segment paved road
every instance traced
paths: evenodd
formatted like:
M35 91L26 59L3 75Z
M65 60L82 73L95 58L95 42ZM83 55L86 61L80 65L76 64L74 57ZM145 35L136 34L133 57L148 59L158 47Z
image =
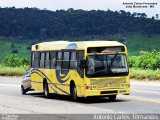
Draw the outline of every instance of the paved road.
M131 82L131 86L132 92L130 96L120 95L118 96L116 101L114 102L110 102L105 98L92 98L88 99L87 103L77 102L79 103L72 102L69 97L65 96L54 96L50 99L44 98L42 94L34 91L30 92L26 95L21 95L20 90L20 82L22 78L20 77L0 77L0 113L15 113L36 114L73 114L71 113L77 114L81 114L108 113L133 113L131 114L139 113L137 114L144 113L156 113L160 114L160 82L143 82L133 81Z

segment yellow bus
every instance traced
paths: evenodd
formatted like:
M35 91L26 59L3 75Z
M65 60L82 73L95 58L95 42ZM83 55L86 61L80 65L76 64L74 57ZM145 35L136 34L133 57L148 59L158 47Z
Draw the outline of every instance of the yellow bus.
M59 41L54 41L52 42L43 42L32 46L32 65L31 76L31 89L43 92L46 97L47 97L52 93L63 95L67 95L71 96L72 100L76 101L80 97L85 98L91 96L107 96L110 100L114 101L118 94L130 95L130 88L129 71L127 61L127 50L125 45L116 41L83 41L79 42Z

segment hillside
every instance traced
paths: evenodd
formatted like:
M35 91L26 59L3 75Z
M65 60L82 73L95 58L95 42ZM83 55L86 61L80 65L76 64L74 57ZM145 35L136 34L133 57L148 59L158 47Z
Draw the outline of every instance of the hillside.
M137 33L135 34L129 35L128 38L126 38L129 55L130 56L136 56L140 54L138 53L142 50L147 51L153 51L151 50L155 49L159 51L160 51L160 34L158 35L154 35L149 37L146 35Z

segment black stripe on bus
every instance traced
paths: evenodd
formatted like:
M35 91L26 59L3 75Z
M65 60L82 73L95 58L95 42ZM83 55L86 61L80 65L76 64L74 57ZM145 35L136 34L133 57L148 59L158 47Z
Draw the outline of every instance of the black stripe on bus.
M52 85L61 91L64 92L65 94L70 95L70 94L55 85L56 85L51 82L51 80L43 72L37 69L33 69L32 71L33 71L33 74L35 72L37 73L36 71L40 72ZM38 73L43 78L41 75ZM33 70L34 70L34 71Z
M58 94L58 93L49 83L48 85L56 92L54 93ZM39 72L37 72L35 71L31 73L35 73L41 76L42 78L44 77L40 75L42 74L37 73ZM31 81L31 82L42 83L44 82Z

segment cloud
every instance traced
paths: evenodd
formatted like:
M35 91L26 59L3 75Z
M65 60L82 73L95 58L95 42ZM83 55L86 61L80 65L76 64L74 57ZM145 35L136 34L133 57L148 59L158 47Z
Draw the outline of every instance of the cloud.
M90 10L95 9L95 10L99 9L103 10L107 10L109 9L114 11L117 10L123 10L133 12L142 12L146 13L150 16L154 15L158 13L160 14L160 9L157 8L160 8L160 1L158 0L0 0L0 6L3 7L10 7L14 6L18 8L31 7L36 7L42 9L46 8L46 9L50 10L65 9L71 8L78 9ZM159 5L154 7L156 8L150 9L152 8L144 9L137 9L125 8L125 7L122 3L125 2L157 2L158 4Z

